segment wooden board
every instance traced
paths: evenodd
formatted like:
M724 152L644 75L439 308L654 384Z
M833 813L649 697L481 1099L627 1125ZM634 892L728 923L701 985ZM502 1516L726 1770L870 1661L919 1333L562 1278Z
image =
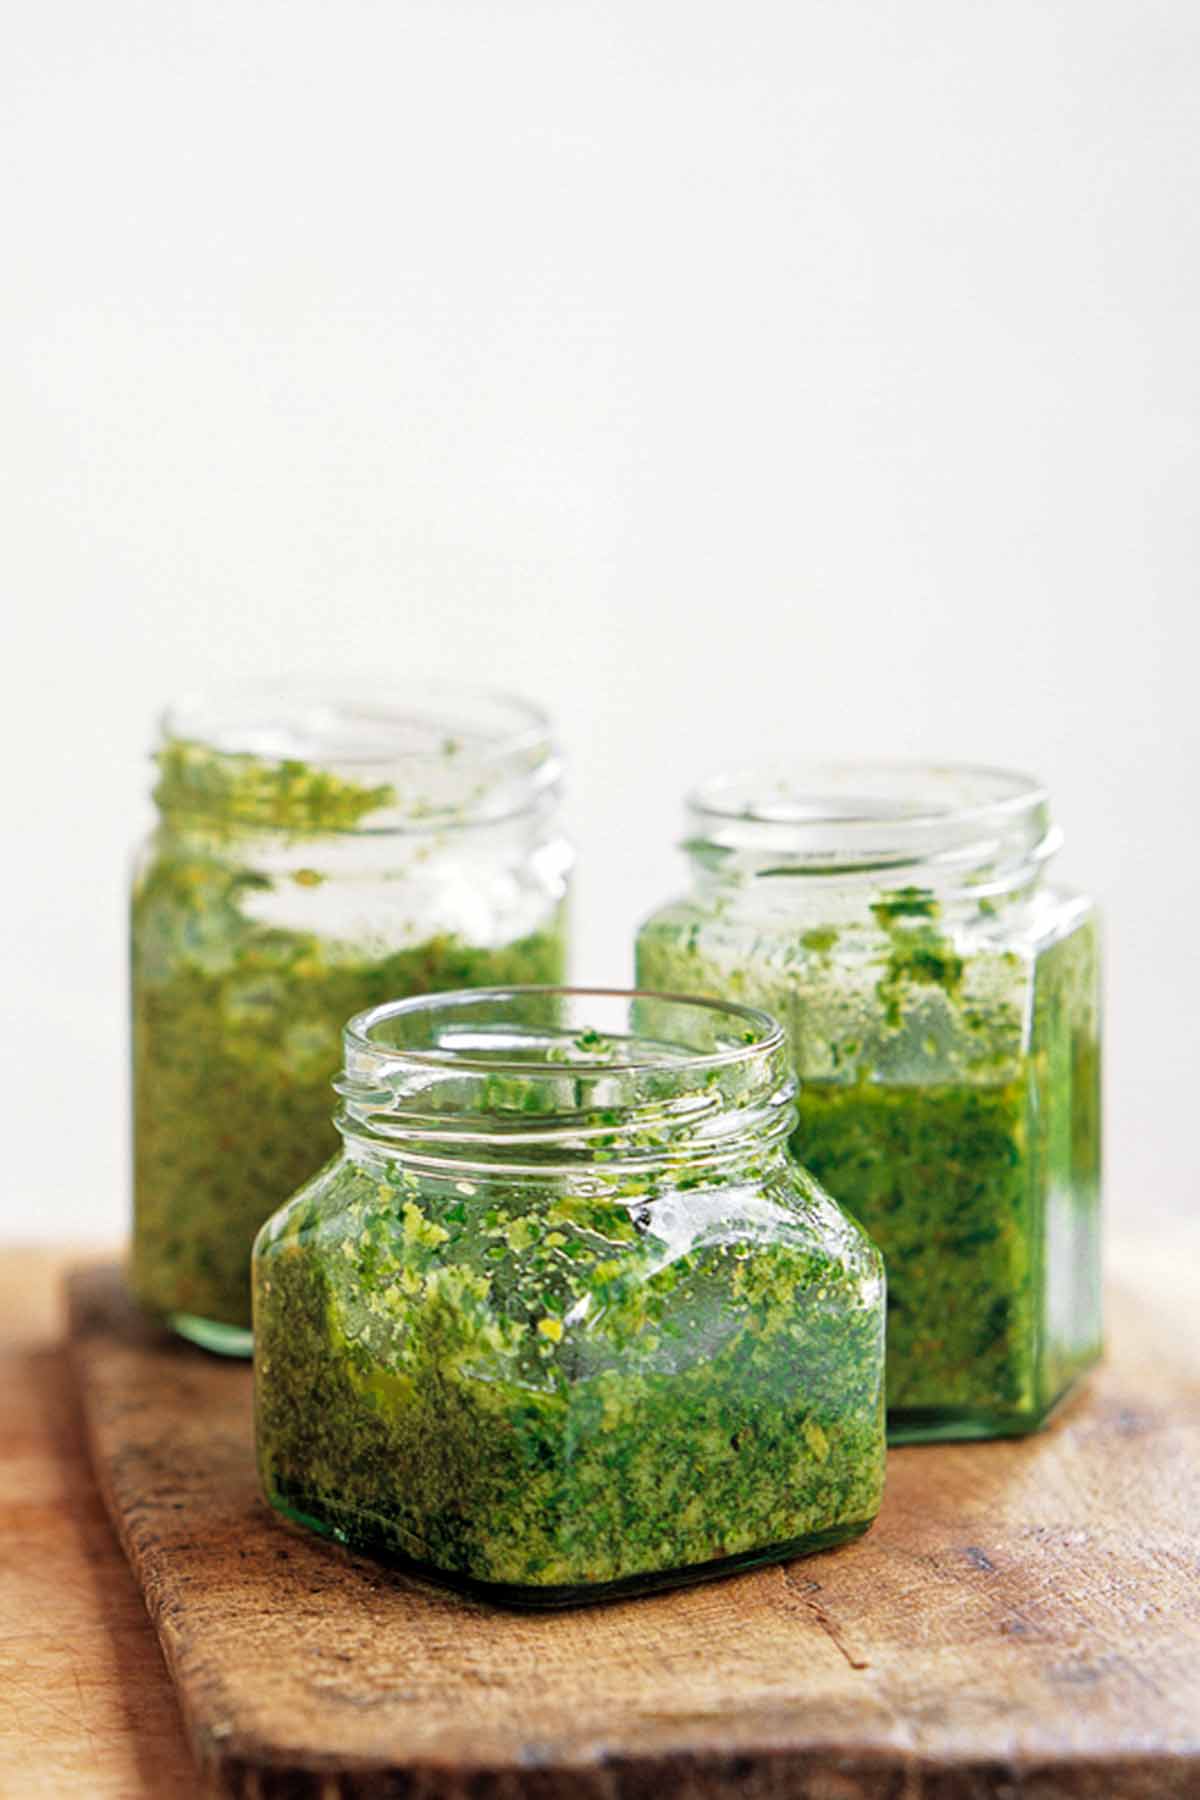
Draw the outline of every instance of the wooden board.
M177 1800L198 1790L193 1761L181 1724L175 1696L139 1591L117 1543L95 1486L64 1341L61 1301L62 1254L47 1251L9 1250L0 1254L0 1793L8 1800L57 1800L57 1796L87 1796L87 1800Z
M499 1612L387 1571L281 1524L259 1499L252 1462L249 1371L161 1340L136 1319L113 1271L79 1273L69 1288L74 1354L99 1476L162 1641L198 1757L222 1792L258 1796L401 1796L432 1800L709 1800L975 1800L988 1795L1037 1800L1145 1800L1200 1794L1200 1350L1192 1259L1177 1252L1136 1270L1111 1296L1111 1361L1050 1431L1035 1439L893 1452L885 1508L874 1530L856 1546L694 1589L548 1617Z

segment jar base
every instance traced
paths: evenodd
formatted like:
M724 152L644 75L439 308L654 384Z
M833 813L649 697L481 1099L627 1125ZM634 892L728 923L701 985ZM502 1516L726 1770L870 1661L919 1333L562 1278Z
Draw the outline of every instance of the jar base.
M730 1576L762 1566L829 1550L863 1535L874 1520L856 1521L750 1551L678 1569L653 1571L605 1582L553 1585L521 1585L480 1580L463 1573L441 1569L401 1552L353 1515L345 1514L345 1525L322 1519L268 1492L268 1501L286 1520L334 1541L350 1552L367 1554L400 1572L502 1607L523 1610L544 1610L607 1602Z
M185 1313L169 1313L165 1321L169 1329L189 1342L213 1353L231 1358L249 1359L253 1352L253 1333L247 1328L228 1324Z
M1073 1386L1044 1408L1034 1412L998 1414L967 1407L889 1409L887 1416L887 1443L891 1447L913 1444L1010 1438L1035 1434L1046 1426L1075 1391Z

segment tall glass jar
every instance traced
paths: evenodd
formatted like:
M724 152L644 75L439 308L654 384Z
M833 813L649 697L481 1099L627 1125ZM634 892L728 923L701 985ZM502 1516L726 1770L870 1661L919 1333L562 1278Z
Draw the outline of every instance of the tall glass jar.
M800 1087L795 1153L870 1232L885 1255L889 1286L888 1419L893 1440L1009 1434L1034 1430L1100 1351L1099 956L1095 913L1089 900L1046 880L1047 864L1060 843L1042 786L1023 776L985 769L861 764L772 769L710 781L690 800L692 893L650 917L636 940L640 983L724 996L767 1008L786 1024Z
M745 1008L620 992L532 989L437 996L379 1007L348 1024L338 1123L344 1150L262 1229L254 1255L257 1441L264 1492L280 1512L341 1542L384 1554L453 1584L510 1602L549 1605L674 1584L836 1544L865 1530L879 1506L883 1475L883 1279L878 1251L787 1153L794 1090L780 1027Z
M565 972L564 898L571 856L556 820L561 762L543 714L521 701L433 686L370 688L359 682L350 690L260 688L189 702L166 714L156 755L158 823L136 861L132 902L134 1202L131 1280L139 1300L184 1335L215 1350L250 1352L250 1249L260 1223L337 1148L327 1101L347 1015L385 998L495 982L561 980Z

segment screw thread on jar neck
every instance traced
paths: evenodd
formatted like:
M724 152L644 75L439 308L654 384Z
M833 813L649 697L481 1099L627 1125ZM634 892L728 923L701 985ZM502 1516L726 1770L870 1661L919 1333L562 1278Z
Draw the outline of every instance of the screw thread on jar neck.
M1051 823L1046 789L1033 778L1013 772L961 765L850 763L770 766L709 779L688 798L689 837L684 845L702 879L719 883L795 880L800 884L924 889L943 899L1000 897L1032 887L1061 844L1061 832Z
M357 1016L345 1029L345 1072L334 1085L343 1102L335 1119L350 1155L367 1159L382 1157L429 1169L539 1175L567 1172L594 1178L598 1192L631 1175L723 1165L782 1145L794 1121L794 1087L780 1027L767 1014L731 1004L635 991L532 987L466 991L389 1003Z

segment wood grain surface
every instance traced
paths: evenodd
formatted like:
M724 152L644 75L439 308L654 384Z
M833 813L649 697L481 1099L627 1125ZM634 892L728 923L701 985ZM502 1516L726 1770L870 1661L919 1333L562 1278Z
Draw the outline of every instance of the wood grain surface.
M686 1591L543 1617L494 1610L391 1572L284 1526L259 1499L252 1462L249 1371L174 1345L150 1333L128 1307L115 1271L80 1273L70 1285L73 1348L95 1458L108 1502L155 1619L199 1760L220 1791L251 1796L401 1796L432 1800L662 1800L736 1794L746 1800L964 1800L996 1795L1035 1800L1147 1800L1200 1794L1200 1357L1192 1259L1177 1252L1138 1266L1111 1294L1109 1363L1045 1435L1021 1441L894 1451L884 1512L867 1539L832 1553Z
M59 1796L86 1796L88 1800L164 1799L196 1793L199 1786L170 1681L140 1593L113 1534L94 1481L64 1344L61 1299L62 1254L48 1251L9 1251L0 1256L0 1793L8 1800L55 1800Z

